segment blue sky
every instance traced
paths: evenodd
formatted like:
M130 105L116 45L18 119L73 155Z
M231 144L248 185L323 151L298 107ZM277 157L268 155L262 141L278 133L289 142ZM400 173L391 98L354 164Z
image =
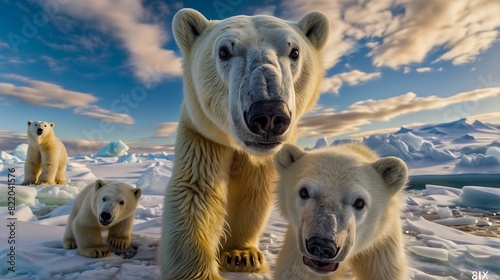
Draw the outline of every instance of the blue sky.
M465 117L500 124L500 19L497 14L500 7L499 1L387 0L361 1L311 1L295 0L267 1L229 0L173 2L169 1L56 0L38 1L4 1L0 6L0 150L9 150L26 141L26 120L43 120L55 122L57 135L64 141L71 153L94 152L107 141L121 139L131 147L130 152L140 152L166 150L172 147L182 99L182 78L180 53L171 33L171 19L178 9L188 7L197 9L210 19L220 19L239 14L268 14L295 21L310 10L324 11L330 19L332 32L324 52L324 62L327 69L318 105L301 120L299 145L312 146L318 137L325 136L329 139L364 136L375 131L387 131L405 125L446 122Z

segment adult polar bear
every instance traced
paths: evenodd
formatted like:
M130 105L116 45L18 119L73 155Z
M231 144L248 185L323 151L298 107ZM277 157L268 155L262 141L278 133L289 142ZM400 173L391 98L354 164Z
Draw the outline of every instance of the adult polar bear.
M65 184L65 176L67 160L68 156L67 151L64 145L55 134L54 130L55 124L42 121L27 121L28 148L25 164L25 178L21 185L40 184L58 184L60 185Z
M182 9L173 18L173 31L176 41L183 53L184 97L177 134L174 169L166 192L159 260L162 279L222 279L219 269L230 271L265 272L268 268L263 255L258 249L259 236L269 214L276 175L273 162L273 154L278 151L284 142L294 142L297 136L296 129L298 118L315 104L324 72L319 52L326 42L329 31L329 24L325 15L318 12L307 13L298 23L290 23L274 17L264 16L238 16L219 21L209 21L200 13L191 9Z

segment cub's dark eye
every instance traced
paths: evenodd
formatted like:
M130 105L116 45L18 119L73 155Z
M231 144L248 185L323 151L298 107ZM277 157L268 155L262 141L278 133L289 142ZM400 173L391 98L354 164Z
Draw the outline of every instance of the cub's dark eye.
M307 188L303 187L299 190L299 195L301 199L305 199L304 200L309 198L310 197Z
M104 202L108 201L107 200L106 197L103 197L102 200Z
M360 198L359 198L354 202L353 206L355 209L360 210L364 208L366 204L364 200Z
M224 46L219 49L219 58L222 60L227 60L231 58L231 55L228 48Z
M124 205L125 203L123 200L119 202L120 205Z
M44 125L44 127L47 127L47 125Z
M33 124L36 126L38 126L38 124Z
M293 60L297 60L299 56L299 52L298 49L294 48L295 49L292 49L289 55L289 57Z

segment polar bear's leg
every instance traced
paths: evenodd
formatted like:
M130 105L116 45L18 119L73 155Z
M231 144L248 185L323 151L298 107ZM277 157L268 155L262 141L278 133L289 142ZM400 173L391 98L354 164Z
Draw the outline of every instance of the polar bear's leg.
M75 236L77 246L80 254L87 257L96 258L105 257L109 255L109 248L103 244L101 230L97 227L82 226L77 223L73 223L73 232Z
M38 150L36 150L32 148L28 148L27 155L25 163L25 168L24 173L25 171L25 177L22 183L21 184L23 185L36 184L41 171L41 156Z
M174 170L166 191L163 217L162 234L159 255L159 264L161 272L161 279L192 279L215 280L221 279L217 260L220 237L223 233L223 227L225 214L228 178L228 172L233 154L232 150L208 140L201 135L189 129L181 122L178 128L178 133L176 145Z
M133 218L128 218L118 223L110 228L107 239L107 243L113 248L117 250L122 250L126 249L130 247L131 239L131 232L133 224L134 219Z
M65 176L67 165L67 157L64 159L59 163L57 171L55 177L55 183L60 185L64 185L65 183Z
M70 213L70 215L68 219L68 223L66 227L62 243L64 249L73 249L77 248L76 241L73 231L72 227L72 222L74 219Z
M58 165L59 160L55 154L50 154L47 152L43 153L42 154L42 171L38 180L37 184L54 184L55 182L55 177L59 166Z
M228 233L226 239L222 239L223 249L220 260L221 268L228 271L247 272L267 272L269 268L263 254L258 250L259 238L267 220L272 202L274 183L276 176L274 166L270 159L260 159L239 153L235 158L232 169L233 173L230 178L227 216Z

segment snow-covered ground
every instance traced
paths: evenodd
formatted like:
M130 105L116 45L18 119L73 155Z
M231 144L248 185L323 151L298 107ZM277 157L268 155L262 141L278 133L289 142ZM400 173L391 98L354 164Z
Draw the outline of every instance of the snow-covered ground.
M68 184L64 186L15 186L15 195L18 202L13 216L8 212L9 190L6 180L14 175L17 183L22 181L24 174L23 162L25 158L26 146L20 146L11 152L0 152L0 279L157 279L156 254L160 236L163 195L172 171L174 155L165 153L147 154L129 154L125 143L115 140L101 150L104 157L89 155L70 156L67 171ZM405 193L405 208L401 218L403 222L409 260L410 279L500 279L500 199L500 188L495 188L490 185L453 188L428 184L424 190L408 189ZM477 122L469 125L464 119L451 123L407 129L388 135L377 135L366 138L364 142L382 155L398 155L406 161L413 175L432 175L473 174L493 178L493 182L500 184L500 143L500 127ZM85 185L97 178L123 181L143 188L143 193L137 209L132 244L134 248L103 259L92 259L79 256L76 250L64 250L60 244L71 205L71 201ZM273 267L280 248L287 223L273 210L261 239L260 246ZM225 273L227 279L271 279L272 274L260 275ZM328 145L327 139L321 139L316 146ZM477 278L479 272L487 274L487 278ZM15 265L15 272L8 271Z

